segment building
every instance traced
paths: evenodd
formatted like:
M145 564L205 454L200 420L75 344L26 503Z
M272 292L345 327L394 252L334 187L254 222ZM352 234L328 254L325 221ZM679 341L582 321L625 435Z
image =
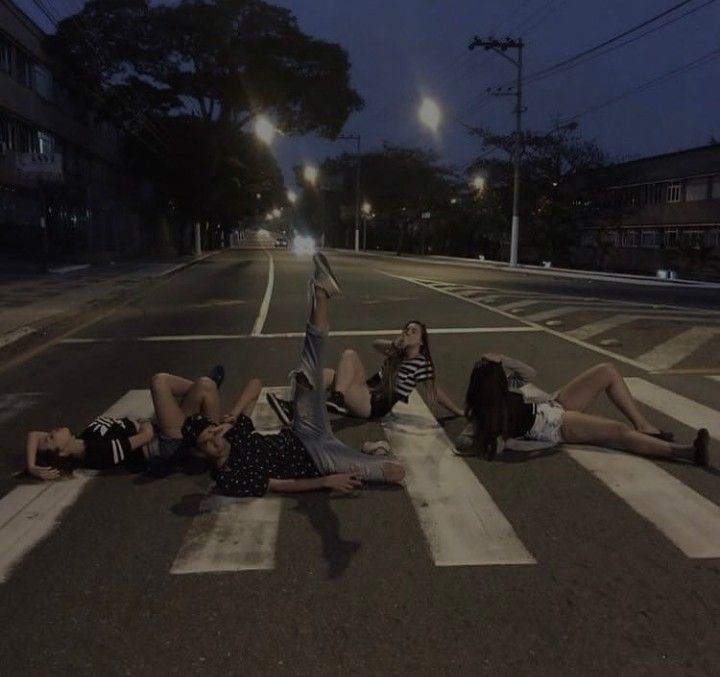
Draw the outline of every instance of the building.
M586 259L591 249L601 250L606 263L611 261L613 270L632 272L654 272L659 269L673 269L683 273L701 273L715 271L720 250L720 143L617 164L599 173L611 215L586 225L580 237Z
M124 170L119 154L122 131L110 124L94 122L88 110L71 97L60 82L54 81L43 52L44 32L10 0L0 0L0 251L21 254L40 254L44 242L52 258L89 260L133 253L143 246L139 215L139 184ZM43 232L41 216L47 229Z

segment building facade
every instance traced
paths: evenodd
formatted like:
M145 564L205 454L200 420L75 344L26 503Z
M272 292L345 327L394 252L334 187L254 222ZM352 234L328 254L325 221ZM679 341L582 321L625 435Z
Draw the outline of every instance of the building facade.
M90 112L70 96L60 82L54 81L43 52L44 32L11 1L0 0L0 251L28 255L38 253L45 245L51 258L87 260L131 254L143 247L140 226L140 185L124 170L119 153L122 132L111 124L94 122Z
M632 272L654 272L660 269L676 270L682 273L704 273L717 271L720 252L720 143L616 164L603 172L604 194L612 208L605 211L615 215L587 224L581 235L581 257L587 258L600 251L606 264L614 270Z

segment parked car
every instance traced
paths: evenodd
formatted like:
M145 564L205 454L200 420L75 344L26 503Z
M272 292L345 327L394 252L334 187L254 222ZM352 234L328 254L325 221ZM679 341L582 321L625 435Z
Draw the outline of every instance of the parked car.
M275 240L275 247L280 247L287 248L288 246L288 241L286 237L283 236L279 237Z

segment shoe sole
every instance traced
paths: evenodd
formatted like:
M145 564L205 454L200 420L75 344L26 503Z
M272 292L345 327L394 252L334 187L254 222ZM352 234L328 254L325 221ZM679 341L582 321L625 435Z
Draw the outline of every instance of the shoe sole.
M327 259L323 253L319 252L313 256L314 264L321 274L327 277L335 287L335 289L325 291L332 291L336 293L341 293L342 289L337 278L333 272Z
M287 415L282 407L279 402L276 401L276 396L270 393L267 393L266 398L268 403L271 407L276 415L284 425L291 425L291 419Z
M328 401L326 403L326 407L330 412L342 415L347 415L349 411L345 408Z

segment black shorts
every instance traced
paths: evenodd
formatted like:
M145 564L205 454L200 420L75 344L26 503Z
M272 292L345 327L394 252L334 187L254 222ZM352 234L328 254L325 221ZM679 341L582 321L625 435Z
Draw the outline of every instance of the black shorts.
M375 374L366 381L371 397L371 406L370 419L378 419L382 418L389 413L394 405L394 402L388 398L379 374Z

